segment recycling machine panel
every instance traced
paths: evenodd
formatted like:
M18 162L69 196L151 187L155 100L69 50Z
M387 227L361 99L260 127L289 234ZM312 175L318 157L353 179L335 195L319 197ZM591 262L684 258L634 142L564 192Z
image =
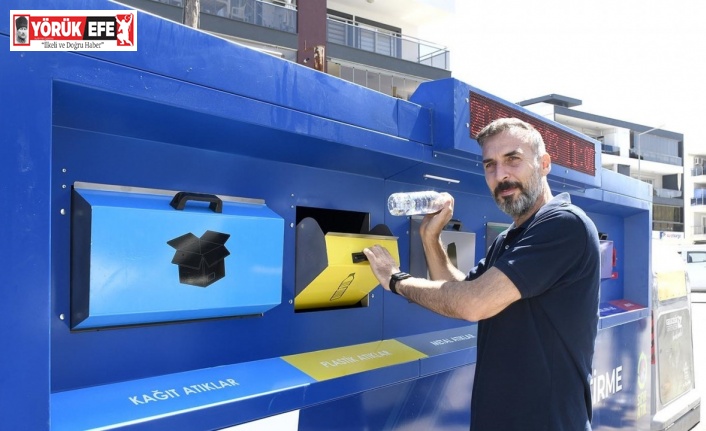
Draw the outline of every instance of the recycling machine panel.
M173 196L77 188L73 191L72 252L72 327L78 329L261 314L281 302L283 231L283 220L260 202L223 202L218 196L180 192Z

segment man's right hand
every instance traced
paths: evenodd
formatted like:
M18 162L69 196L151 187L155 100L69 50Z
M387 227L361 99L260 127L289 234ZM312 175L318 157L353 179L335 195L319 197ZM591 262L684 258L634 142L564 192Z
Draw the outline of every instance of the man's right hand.
M451 220L453 215L454 199L449 193L441 193L439 199L443 201L443 208L438 212L425 215L420 225L420 234L423 241L438 241L442 231Z

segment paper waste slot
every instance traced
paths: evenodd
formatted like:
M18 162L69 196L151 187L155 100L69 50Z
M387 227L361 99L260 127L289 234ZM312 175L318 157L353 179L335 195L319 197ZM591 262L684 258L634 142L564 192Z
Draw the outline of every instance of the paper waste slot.
M84 329L224 317L259 315L281 303L283 256L284 221L260 200L231 198L227 201L214 195L181 192L176 194L124 191L114 186L87 188L75 187L72 193L71 262L71 329Z

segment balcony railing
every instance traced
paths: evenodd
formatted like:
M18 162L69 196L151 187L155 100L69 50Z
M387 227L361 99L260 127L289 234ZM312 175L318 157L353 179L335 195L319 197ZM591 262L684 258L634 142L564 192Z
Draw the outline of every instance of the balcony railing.
M601 150L603 154L615 155L619 156L620 154L620 148L621 147L607 144L601 144Z
M297 20L297 11L295 6L289 2L283 1L276 1L271 2L259 0L201 0L200 4L202 13L219 16L277 30L293 33L297 32L296 24ZM159 2L169 4L174 6L183 7L183 0L154 0Z
M704 189L702 193L698 188L695 192L694 196L691 200L691 205L694 206L706 205L706 194Z
M638 157L637 151L634 149L630 149L630 158L640 158L642 160L651 161L673 165L679 166L683 166L682 159L681 157L673 156L661 153L654 152L648 151L641 151L640 156L642 157Z
M291 3L281 2L269 2L257 0L227 0L237 4L231 8L230 18L273 29L293 33L297 33L297 10Z
M706 226L700 225L695 225L693 226L692 227L692 231L693 235L706 235Z
M680 222L666 221L653 220L652 226L652 230L655 231L678 232L684 232L684 223Z
M422 64L442 69L448 70L450 66L450 53L445 47L411 37L393 33L384 30L364 27L329 18L327 22L327 41L341 45Z
M698 176L705 175L706 173L705 168L702 166L696 166L691 169L691 176L695 177Z
M658 197L665 198L678 198L682 196L682 191L678 190L669 189L661 188L654 188L653 191L653 195Z

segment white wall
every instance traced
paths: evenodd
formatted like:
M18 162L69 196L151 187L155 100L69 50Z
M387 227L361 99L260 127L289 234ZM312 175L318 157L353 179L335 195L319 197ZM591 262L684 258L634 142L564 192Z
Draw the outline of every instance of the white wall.
M451 16L455 7L452 0L429 1L425 0L375 0L371 2L364 0L329 0L326 8L385 24L402 29L402 35L424 39L420 34L421 29ZM427 41L444 45L443 41L431 39Z

